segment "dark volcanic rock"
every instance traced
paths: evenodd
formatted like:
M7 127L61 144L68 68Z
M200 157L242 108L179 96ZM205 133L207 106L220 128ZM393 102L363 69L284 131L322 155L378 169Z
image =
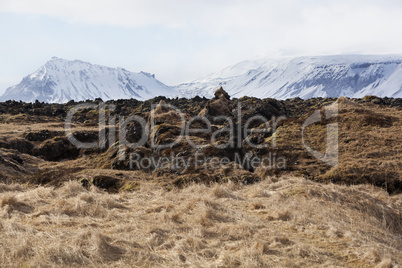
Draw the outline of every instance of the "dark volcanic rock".
M50 140L47 140L40 145L39 147L34 149L34 155L42 156L45 160L52 161L58 161L64 159L73 159L79 157L80 150L70 143L69 138L59 136L54 138Z
M109 176L105 176L99 175L101 176L95 176L92 180L93 185L94 185L99 188L103 189L110 190L111 188L118 189L118 187L121 182L121 180L120 179Z
M33 149L34 145L28 141L21 139L15 138L17 139L12 139L6 142L0 142L0 147L8 149L14 149L20 152L20 153L24 153L31 154Z
M30 132L25 135L25 139L26 139L29 141L44 141L52 138L57 136L61 136L63 133L59 131L50 131L46 129L45 130L41 130L36 132Z
M200 111L199 116L209 118L219 116L230 116L232 115L230 97L227 92L224 91L222 87L216 91L215 94L215 98L209 101L204 109Z

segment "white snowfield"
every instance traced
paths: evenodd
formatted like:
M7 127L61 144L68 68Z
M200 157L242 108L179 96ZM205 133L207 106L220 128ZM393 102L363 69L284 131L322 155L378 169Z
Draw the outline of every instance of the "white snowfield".
M176 87L183 96L191 96L195 93L201 96L211 97L216 89L221 85L233 97L252 96L260 98L269 98L284 99L298 97L306 99L316 97L338 97L342 96L353 97L363 97L367 95L375 95L381 97L402 97L402 55L371 56L367 55L344 55L340 56L329 56L282 58L273 59L265 58L240 62L221 71L190 83L182 84Z
M212 97L215 90L222 86L233 97L252 96L260 98L269 98L284 99L298 97L306 99L316 97L363 97L367 95L375 95L381 97L397 97L402 98L402 55L339 55L335 56L263 58L244 61L224 69L218 72L192 82L170 87L156 80L154 76L144 72L133 73L121 68L112 68L96 65L76 60L70 61L57 58L53 58L42 67L32 74L24 78L21 83L7 89L0 101L12 99L29 102L40 101L62 103L73 99L77 101L89 99L101 98L105 100L134 98L140 100L150 99L157 96L176 97L190 97L199 96Z

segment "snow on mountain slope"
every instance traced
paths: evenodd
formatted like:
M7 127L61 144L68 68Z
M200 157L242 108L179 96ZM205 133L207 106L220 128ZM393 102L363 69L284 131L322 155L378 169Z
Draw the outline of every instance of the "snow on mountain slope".
M189 98L196 96L204 96L212 99L214 91L221 86L225 86L228 82L243 74L249 70L257 68L265 61L260 59L256 59L254 60L246 60L232 66L230 66L220 71L200 79L194 81L189 83L184 83L175 87L179 92L179 96Z
M138 73L133 73L121 68L111 68L98 65L93 65L89 63L77 60L70 61L54 57L35 72L27 76L18 84L7 89L3 96L0 97L0 101L10 100L8 99L21 100L28 102L40 101L62 103L73 99L77 101L89 99L102 98L103 100L133 98L140 100L144 100L152 98L156 96L168 96L177 95L176 90L156 80L154 76L150 74L142 72Z
M301 57L293 58L278 58L274 59L266 58L250 61L244 61L216 73L193 82L179 85L175 88L184 96L189 97L196 95L208 97L212 97L214 91L221 86L233 97L252 96L263 98L272 98L283 99L297 97L305 98L320 97L337 97L341 96L354 97L363 97L367 95L376 95L382 97L402 97L402 56L391 55L381 56L355 55Z
M253 96L261 98L272 98L283 99L297 97L305 98L320 97L363 97L367 95L375 95L381 97L402 97L402 56L394 55L379 56L357 55L339 55L337 56L263 58L244 61L226 68L221 71L189 83L181 84L175 87L169 87L156 80L154 76L144 72L133 73L121 68L112 68L91 64L77 60L71 61L55 58L51 60L32 74L24 78L19 84L7 89L0 101L12 99L32 102L36 100L48 102L66 102L72 99L77 101L82 100L100 98L104 100L134 98L140 100L150 99L156 96L177 97L177 96L190 98L196 96L212 97L215 90L222 86L232 97Z

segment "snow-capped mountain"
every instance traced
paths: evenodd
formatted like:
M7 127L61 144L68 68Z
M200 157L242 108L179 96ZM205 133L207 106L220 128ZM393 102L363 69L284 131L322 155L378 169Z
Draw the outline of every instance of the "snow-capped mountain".
M363 55L339 55L335 56L263 58L244 61L198 80L173 87L169 87L155 79L154 75L142 72L138 73L133 73L121 68L111 68L92 64L78 60L70 61L54 57L35 72L27 76L17 85L10 87L0 98L0 102L11 99L32 102L36 100L48 102L66 102L73 99L77 101L89 99L101 98L104 100L134 98L140 100L150 99L156 96L177 97L189 97L199 96L212 97L215 90L222 86L233 97L252 96L262 98L286 99L296 97L306 98L321 97L363 97L367 95L375 95L381 97L402 97L402 55L373 56Z
M63 103L73 99L77 101L90 99L101 98L104 100L134 98L140 100L144 100L152 98L156 96L167 96L178 95L174 88L167 86L155 79L155 76L145 72L133 73L121 68L111 68L92 64L78 60L71 61L53 57L50 61L33 73L23 78L20 83L7 89L4 94L0 97L0 101L10 100L8 99L21 100L27 102L33 102L36 100L47 102Z
M233 97L252 96L263 98L271 98L284 99L296 97L306 98L319 97L337 97L341 96L354 97L363 97L367 95L375 95L381 97L402 97L402 56L393 55L381 56L355 55L343 55L338 56L297 57L293 58L266 58L244 61L229 67L219 72L190 83L182 84L176 87L181 94L188 97L196 95L208 97L212 97L214 91L221 86Z

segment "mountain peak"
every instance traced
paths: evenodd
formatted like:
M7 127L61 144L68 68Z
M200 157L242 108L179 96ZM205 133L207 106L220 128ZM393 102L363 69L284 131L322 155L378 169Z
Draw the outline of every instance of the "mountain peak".
M66 64L70 65L77 64L92 65L91 63L76 59L74 60L70 60L61 58L54 56L50 59L50 60L46 62L45 66L53 65Z
M79 101L83 100L100 98L104 100L134 98L140 100L150 99L157 96L174 96L178 95L175 89L165 85L147 73L136 73L130 72L122 68L114 68L97 65L78 60L67 60L56 57L52 57L48 62L33 73L25 77L18 85L8 88L0 100L3 101L11 99L29 102L40 101L61 103L71 100Z
M69 60L61 58L54 56L49 60L47 61L45 65L59 63L63 62L65 63L70 62L74 62L73 60Z

